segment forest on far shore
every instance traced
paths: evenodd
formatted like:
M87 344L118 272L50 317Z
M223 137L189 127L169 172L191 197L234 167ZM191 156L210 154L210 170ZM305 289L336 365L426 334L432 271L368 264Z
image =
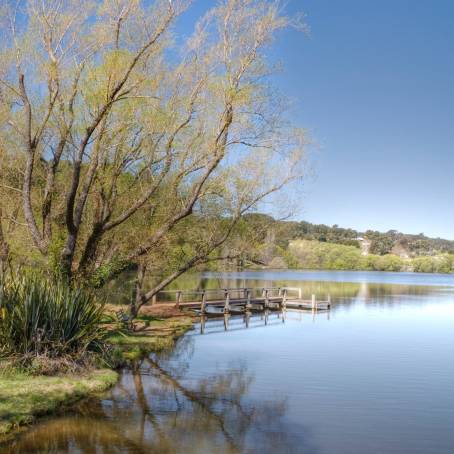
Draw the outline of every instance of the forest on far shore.
M408 234L393 230L382 232L371 230L363 232L348 228L343 228L336 225L313 224L305 221L282 221L263 214L250 214L247 221L248 227L256 232L256 242L251 248L249 258L252 263L265 266L278 267L320 269L399 271L430 272L449 273L454 271L454 241L440 238L430 238L423 234Z

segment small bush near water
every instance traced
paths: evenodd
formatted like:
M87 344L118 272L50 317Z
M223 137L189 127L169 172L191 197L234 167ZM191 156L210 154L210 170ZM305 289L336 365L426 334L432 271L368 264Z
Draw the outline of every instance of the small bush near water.
M39 373L53 373L85 365L92 361L104 348L103 340L105 336L105 331L102 325L103 305L98 303L91 294L81 289L69 286L63 282L51 281L40 275L26 273L19 277L6 277L0 283L0 359L7 360Z

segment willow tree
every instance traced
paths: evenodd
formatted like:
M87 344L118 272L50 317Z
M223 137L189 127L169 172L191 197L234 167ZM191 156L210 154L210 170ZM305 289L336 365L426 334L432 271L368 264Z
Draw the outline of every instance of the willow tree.
M20 0L8 2L2 10L0 68L0 140L3 217L13 219L18 236L29 250L39 251L44 260L55 265L66 277L93 279L100 285L130 264L138 264L142 274L150 264L173 255L187 228L189 246L185 245L153 288L140 292L139 305L188 269L202 263L223 258L223 245L234 233L242 216L288 185L300 181L304 168L304 132L285 121L285 105L270 86L270 68L264 55L276 32L290 24L274 0L221 0L196 23L193 34L187 40L175 35L174 24L190 5L187 0L103 0ZM12 213L18 203L22 210Z

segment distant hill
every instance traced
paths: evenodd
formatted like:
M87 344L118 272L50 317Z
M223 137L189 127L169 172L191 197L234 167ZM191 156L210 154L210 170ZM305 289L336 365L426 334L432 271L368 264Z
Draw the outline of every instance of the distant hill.
M417 235L403 233L396 230L391 230L384 232L369 230L362 232L349 228L343 228L336 225L330 226L323 224L315 224L305 221L285 221L275 220L270 216L259 214L252 214L251 217L260 218L274 230L278 241L282 246L287 245L290 240L302 239L353 246L366 250L363 246L367 245L366 253L378 255L394 254L403 257L429 256L444 253L454 253L454 241L445 239L428 237L422 233Z
M337 225L314 224L306 221L288 221L276 220L265 214L251 214L246 217L246 223L256 233L257 241L251 245L248 257L252 263L278 267L344 269L363 269L397 271L444 272L454 272L454 241L438 238L430 238L422 233L417 235L404 233L393 230L382 232L371 230L363 232L348 228L342 228Z

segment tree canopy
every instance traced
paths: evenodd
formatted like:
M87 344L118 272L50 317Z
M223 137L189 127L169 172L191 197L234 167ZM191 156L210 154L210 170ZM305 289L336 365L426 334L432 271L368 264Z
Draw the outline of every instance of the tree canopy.
M1 198L0 259L6 264L7 257L27 262L37 261L67 277L88 279L99 285L132 264L141 267L141 272L159 268L160 278L152 289L140 293L143 302L172 280L195 265L223 258L222 245L233 236L243 215L257 208L257 204L290 184L298 184L304 174L306 133L286 120L286 103L271 85L272 66L266 60L266 50L279 30L297 23L282 15L279 2L263 0L222 0L209 9L197 23L190 37L175 36L174 24L190 5L188 0L102 0L20 0L2 5L0 29L2 40L0 55L0 144ZM233 255L239 242L228 250Z

